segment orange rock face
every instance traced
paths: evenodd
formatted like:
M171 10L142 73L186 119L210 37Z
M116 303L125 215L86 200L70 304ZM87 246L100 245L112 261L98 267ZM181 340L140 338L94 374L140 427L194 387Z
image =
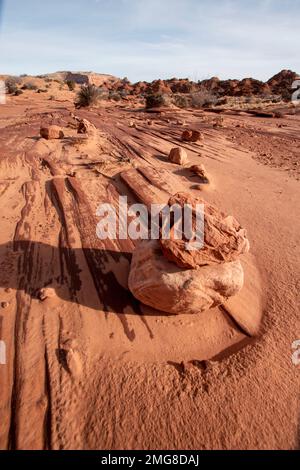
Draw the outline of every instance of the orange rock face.
M202 248L196 249L189 251L186 248L186 239L175 239L175 230L171 227L170 239L160 239L160 245L165 257L182 268L195 268L207 265L220 264L237 260L240 255L249 251L249 242L246 235L246 231L242 228L235 218L231 216L227 216L217 209L200 198L196 198L185 193L179 193L169 199L169 205L178 204L183 208L185 204L191 205L193 212L193 219L192 226L194 231L196 231L196 208L197 204L204 204L204 227L203 240L204 244Z

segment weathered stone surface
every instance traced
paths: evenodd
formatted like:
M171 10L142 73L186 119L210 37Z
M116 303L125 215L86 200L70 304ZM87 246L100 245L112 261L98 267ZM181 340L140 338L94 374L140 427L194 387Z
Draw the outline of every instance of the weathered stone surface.
M49 140L56 139L60 139L64 138L64 134L62 130L59 126L53 125L49 125L51 126L43 127L40 129L40 133L41 137L46 139Z
M227 216L218 209L199 198L194 197L186 193L179 193L169 199L168 205L179 204L182 208L186 204L190 205L193 209L193 230L196 231L196 208L197 204L204 204L204 233L203 235L204 247L190 251L186 250L186 240L182 239L179 240L174 238L174 229L171 228L170 239L161 239L160 243L164 256L169 260L175 263L180 267L185 268L195 268L202 266L234 261L237 260L240 255L249 251L249 242L247 238L245 229L242 228L235 218L231 216Z
M187 161L188 159L187 154L185 150L179 147L176 147L171 150L168 158L170 162L180 165L184 165Z
M137 247L133 254L128 284L130 290L135 297L143 303L156 309L172 314L196 314L217 306L239 292L243 285L243 270L239 261L202 267L197 269L180 269L175 264L168 261L163 255L158 240L143 240Z

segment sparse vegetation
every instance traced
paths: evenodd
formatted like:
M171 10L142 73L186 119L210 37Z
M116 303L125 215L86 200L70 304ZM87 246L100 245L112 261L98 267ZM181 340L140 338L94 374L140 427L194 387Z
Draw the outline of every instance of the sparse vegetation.
M197 92L190 95L191 99L191 103L192 107L197 108L199 108L211 106L216 104L218 100L217 99L216 95L215 95L210 91L203 87L202 89L201 89Z
M9 77L5 82L6 89L8 94L14 94L18 90L18 86L16 86L20 83L20 79L17 77Z
M178 94L174 94L173 97L173 101L176 106L180 108L187 108L191 106L191 101L187 95Z
M34 91L38 90L38 86L37 86L31 82L27 82L29 83L25 83L22 87L22 90L29 90Z
M166 106L170 105L170 97L167 95L166 95L159 93L155 93L157 94L152 94L146 95L146 107L147 109L159 107Z
M274 116L277 118L283 118L284 116L284 115L283 111L278 110L274 112Z
M111 100L113 100L117 102L122 100L123 97L121 93L120 92L110 91L108 97Z
M77 99L75 103L77 107L88 107L94 105L96 105L99 100L103 98L103 91L99 88L94 85L82 85L77 95Z
M66 84L68 87L70 91L74 91L76 87L76 82L73 80L68 80L67 79Z
M14 96L18 96L24 93L23 92L21 89L17 89L14 94Z

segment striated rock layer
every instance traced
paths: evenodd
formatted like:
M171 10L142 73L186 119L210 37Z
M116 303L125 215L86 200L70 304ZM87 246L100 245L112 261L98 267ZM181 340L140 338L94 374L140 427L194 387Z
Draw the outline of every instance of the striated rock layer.
M169 206L176 204L183 208L185 204L190 205L193 209L193 219L192 223L193 229L196 233L196 208L197 204L204 204L204 220L203 247L189 251L186 248L186 239L175 239L175 232L173 227L170 234L170 239L160 239L160 245L164 255L168 260L174 262L178 267L191 269L201 266L217 264L228 262L236 261L240 255L249 251L249 242L247 238L245 229L243 229L235 218L231 216L227 216L218 209L199 198L194 197L186 193L179 193L169 199Z

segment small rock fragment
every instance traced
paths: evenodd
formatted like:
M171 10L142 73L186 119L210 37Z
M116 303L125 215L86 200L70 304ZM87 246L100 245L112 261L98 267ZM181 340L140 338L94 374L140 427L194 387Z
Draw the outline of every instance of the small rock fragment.
M40 132L41 137L48 140L56 139L60 139L64 138L64 134L62 130L59 126L53 125L46 127L41 127Z
M203 184L209 184L209 178L205 168L203 164L199 164L201 165L194 165L190 167L190 170L198 176L199 176L202 181Z
M200 131L194 130L185 130L182 134L182 139L183 141L192 142L194 143L199 141L202 140L203 140L203 136Z
M182 141L190 141L190 140L192 136L192 131L188 130L184 130L186 131L183 131L182 136Z
M39 291L38 296L38 298L42 301L44 301L48 298L52 298L56 296L56 294L55 289L51 288L43 288Z
M171 149L171 150L168 158L170 162L175 163L173 164L184 165L187 161L187 154L185 150L179 147L178 147Z

